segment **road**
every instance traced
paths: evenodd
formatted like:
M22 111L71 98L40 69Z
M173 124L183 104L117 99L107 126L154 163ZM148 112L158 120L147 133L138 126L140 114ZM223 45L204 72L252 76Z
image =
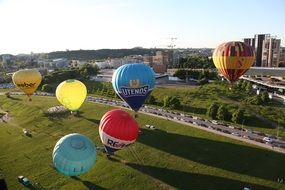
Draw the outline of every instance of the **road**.
M140 109L140 113L146 114L164 119L169 120L186 125L204 130L213 133L217 134L248 143L261 147L285 154L285 138L279 138L256 131L252 131L234 126L223 123L213 120L208 120L194 116L182 113L155 107L145 105ZM121 107L129 109L128 105L125 102L116 100L103 98L99 97L87 96L86 101L117 107ZM54 96L54 94L48 93L35 93L35 95L42 96ZM23 95L23 93L15 92L11 92L11 95ZM0 93L0 95L4 95L4 93Z
M284 139L269 135L259 132L255 131L251 131L234 126L229 125L213 120L208 120L201 118L178 112L171 111L149 106L142 106L139 113L142 113L157 117L158 117L187 125L198 128L203 130L221 135L242 141L259 146L265 148L278 152L285 153L285 141ZM99 103L112 106L120 107L129 108L125 102L103 98L97 97L88 96L87 101Z

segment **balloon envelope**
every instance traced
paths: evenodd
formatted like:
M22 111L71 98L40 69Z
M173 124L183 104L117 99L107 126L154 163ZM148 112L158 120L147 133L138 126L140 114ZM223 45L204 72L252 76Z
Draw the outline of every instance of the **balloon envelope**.
M42 79L42 77L39 71L35 69L28 69L24 70L20 70L14 73L12 77L13 83L21 90L27 95L30 96L34 93L40 84Z
M213 55L213 61L216 67L221 74L231 83L232 83L238 80L252 65L255 59L255 56L254 51L251 47L246 44L242 42L238 42L235 41L231 42L224 43L220 45L214 50Z
M133 64L126 64L121 66L113 73L112 80L112 84L115 91L134 111L138 111L143 104L145 100L152 91L154 87L155 83L155 76L153 70L148 66L144 64L139 63L135 63Z
M91 169L96 160L96 147L94 143L87 137L83 135L77 133L73 133L65 136L60 139L56 144L54 148L52 158L53 156L53 163L57 170L64 175L69 176L77 176L87 172Z
M138 132L139 130L138 125L135 119L128 113L122 110L117 109L113 109L115 110L108 111L101 119L99 127L99 133L101 140L108 152L114 152L118 150L123 148L128 145L134 143L138 136Z
M68 109L72 111L77 111L85 100L87 94L87 90L85 85L81 82L77 80L73 79L69 79L69 80L64 81L57 86L56 92L56 96L59 102Z

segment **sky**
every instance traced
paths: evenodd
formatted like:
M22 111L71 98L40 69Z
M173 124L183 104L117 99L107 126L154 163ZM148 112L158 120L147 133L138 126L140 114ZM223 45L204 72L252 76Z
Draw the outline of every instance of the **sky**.
M252 37L256 34L266 33L281 39L281 45L285 47L285 0L0 0L0 54L9 53L13 54L30 53L86 49L100 49L107 48L114 49L139 47L150 48L167 48L171 43L171 38L178 38L172 41L177 48L213 48L226 41L242 40L243 38Z

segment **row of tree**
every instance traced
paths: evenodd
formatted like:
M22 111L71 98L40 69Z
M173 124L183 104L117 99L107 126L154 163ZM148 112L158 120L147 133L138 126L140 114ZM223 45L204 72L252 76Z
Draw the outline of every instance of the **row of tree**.
M200 69L215 69L215 67L212 59L205 56L197 55L193 55L185 58L181 58L179 62L179 65L177 65L177 68L183 68Z
M218 78L217 72L206 69L197 70L179 69L174 73L173 77L174 76L184 80L187 78L192 78L198 80L206 79L209 80L214 80Z
M232 113L228 110L226 106L222 105L220 105L216 102L213 102L209 108L208 107L207 114L208 116L213 119L217 119L227 121L231 121L235 123L242 123L245 119L245 114L244 116L245 111L242 109L237 109L233 112Z
M131 55L143 55L147 54L149 55L154 54L154 52L159 49L150 49L138 48L134 48L132 49L110 49L90 50L80 50L64 51L60 51L52 52L48 53L48 58L51 59L62 57L64 57L70 60L74 59L79 60L107 59L108 58L119 58Z
M44 77L42 83L42 91L49 92L54 92L57 85L63 81L67 80L68 79L75 79L83 81L86 80L90 79L91 76L96 75L98 74L99 70L99 68L95 65L86 64L80 68L71 68L59 70L56 70L52 72L45 76Z

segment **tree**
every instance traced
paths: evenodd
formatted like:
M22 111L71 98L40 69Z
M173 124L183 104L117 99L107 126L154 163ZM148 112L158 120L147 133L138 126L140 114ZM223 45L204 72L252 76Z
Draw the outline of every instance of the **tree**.
M219 106L217 102L213 102L210 107L209 107L207 111L207 115L212 118L215 119L217 118L217 114Z
M235 123L242 123L242 122L244 119L244 110L240 109L237 109L232 115L232 121Z
M149 104L156 104L156 100L154 96L152 95L151 95L146 99L146 103Z
M186 70L180 69L178 69L174 74L173 76L176 77L180 78L178 79L183 79L184 81L186 74Z
M225 106L223 105L219 106L219 107L217 111L217 118L220 120L226 120L226 121L230 120L230 116L231 116L229 112Z
M179 109L181 105L180 100L176 97L169 96L165 96L164 99L164 107L168 107L172 109Z
M54 88L49 84L44 84L41 89L42 91L50 93L54 92Z
M246 102L250 104L257 105L261 105L263 102L261 98L261 95L255 95L255 96L247 98L245 101Z
M248 81L245 87L245 91L249 94L253 93L252 92L252 84L249 82Z
M244 80L243 81L241 85L241 89L246 90L246 88L249 82L248 82Z
M267 91L262 93L261 94L260 96L263 104L266 104L270 101L268 92Z
M85 64L84 66L80 68L80 74L84 76L84 78L88 79L91 77L89 76L96 75L98 73L99 69L96 64L95 66L89 64Z
M208 68L215 68L215 67L211 58L206 57L208 56L198 55L192 55L186 58L182 58L180 59L178 67L197 69Z

